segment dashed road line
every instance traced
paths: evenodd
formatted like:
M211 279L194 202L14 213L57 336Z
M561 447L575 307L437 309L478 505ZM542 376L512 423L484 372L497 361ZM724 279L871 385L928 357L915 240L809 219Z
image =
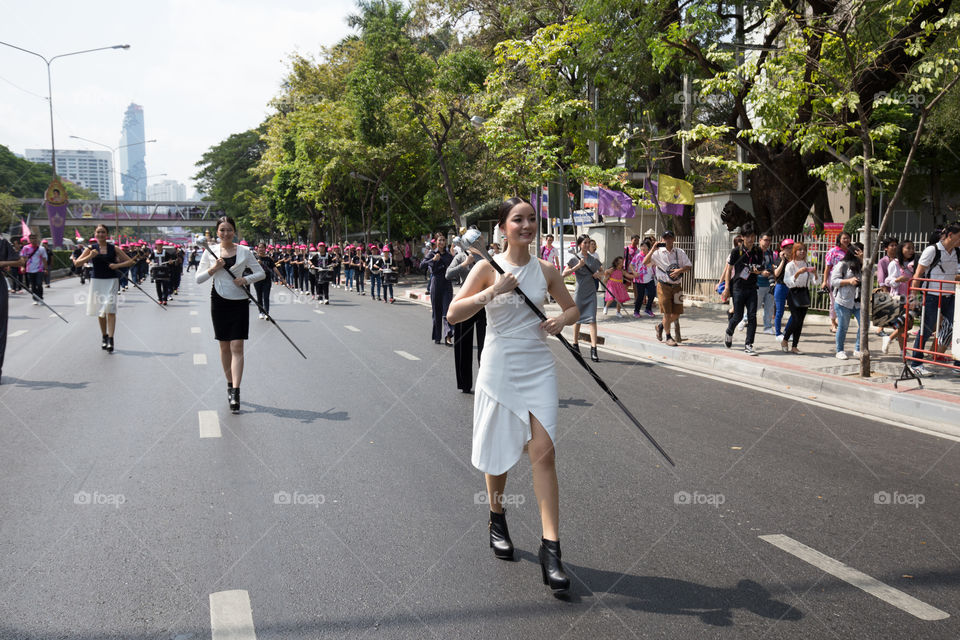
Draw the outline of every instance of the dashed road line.
M248 592L244 590L233 590L213 593L209 595L212 640L257 640L252 615L252 609Z
M361 330L351 325L345 325L345 328L350 331L355 332L360 332Z
M189 312L189 315L193 316L197 316L199 311L193 310Z
M324 311L318 309L314 309L313 312L322 315L324 314Z
M193 365L207 365L207 358L206 354L193 354Z
M190 330L192 334L197 334L201 333L201 328L199 327L190 327L192 328Z
M29 331L25 329L21 329L14 332L10 334L8 334L8 337L13 338L18 337L27 333Z
M758 536L763 540L831 575L852 585L922 620L932 621L948 618L949 614L879 581L843 563L817 551L785 535L777 534Z
M420 358L409 353L405 351L399 350L395 350L394 352L404 358L413 361L419 361Z
M198 411L200 438L221 438L221 432L218 415L216 411L206 410Z

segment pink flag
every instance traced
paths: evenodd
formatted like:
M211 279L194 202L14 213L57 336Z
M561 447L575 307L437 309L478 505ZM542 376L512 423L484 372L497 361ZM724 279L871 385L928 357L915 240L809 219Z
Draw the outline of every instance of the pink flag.
M27 225L23 219L21 219L21 223L22 235L23 238L28 238L31 233L30 229Z
M80 234L78 229L75 229L75 236L78 241L82 241L82 239L81 234Z

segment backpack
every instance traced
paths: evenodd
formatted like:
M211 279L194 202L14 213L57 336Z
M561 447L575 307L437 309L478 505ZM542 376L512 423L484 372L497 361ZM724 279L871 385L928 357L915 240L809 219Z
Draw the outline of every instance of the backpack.
M933 260L927 271L927 275L931 274L933 270L939 263L941 259L941 252L935 243L933 246L935 252ZM960 259L960 248L954 248L953 253Z

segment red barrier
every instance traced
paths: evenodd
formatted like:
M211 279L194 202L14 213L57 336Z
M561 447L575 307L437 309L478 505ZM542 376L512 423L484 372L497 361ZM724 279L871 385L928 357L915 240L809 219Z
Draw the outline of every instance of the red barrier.
M899 381L915 379L922 388L921 376L915 371L914 367L937 366L960 373L960 367L956 363L960 355L954 347L950 356L945 355L951 347L955 309L955 293L939 293L953 290L957 283L953 280L915 279L910 282L904 306L903 318L906 327L901 338L902 355L904 367L898 380L894 382L895 389ZM919 344L915 341L916 346L907 346L910 327L916 317L919 317ZM920 294L921 304L919 308L911 310L911 302L914 298L914 294ZM930 349L925 348L930 337L933 341Z

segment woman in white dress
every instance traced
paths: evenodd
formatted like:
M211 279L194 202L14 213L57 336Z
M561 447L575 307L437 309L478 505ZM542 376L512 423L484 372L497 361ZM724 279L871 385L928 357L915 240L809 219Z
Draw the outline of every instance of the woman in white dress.
M565 592L570 586L560 560L559 531L559 496L554 447L558 407L555 361L546 340L577 320L578 310L554 265L530 255L529 245L535 239L538 219L531 205L519 198L512 198L500 204L498 224L507 244L504 251L493 258L506 272L500 276L489 262L477 263L448 309L447 319L451 324L463 322L484 308L489 322L475 390L472 463L484 473L491 511L489 524L490 544L497 558L513 559L513 552L502 504L508 470L515 465L526 447L532 466L533 482L542 520L542 537L539 555L543 580L555 593ZM517 295L511 293L516 287L541 307L548 291L564 310L561 314L542 322Z

